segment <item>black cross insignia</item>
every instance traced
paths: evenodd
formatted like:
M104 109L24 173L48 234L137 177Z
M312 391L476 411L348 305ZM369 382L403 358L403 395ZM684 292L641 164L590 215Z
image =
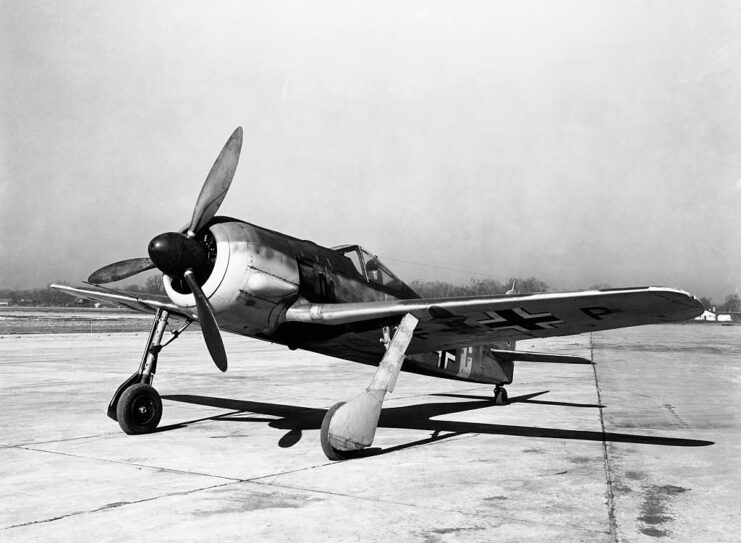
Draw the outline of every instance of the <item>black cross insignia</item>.
M514 329L524 332L541 330L553 328L555 324L563 323L558 318L547 312L543 313L533 314L522 308L508 309L483 313L490 319L478 320L479 323L493 329Z

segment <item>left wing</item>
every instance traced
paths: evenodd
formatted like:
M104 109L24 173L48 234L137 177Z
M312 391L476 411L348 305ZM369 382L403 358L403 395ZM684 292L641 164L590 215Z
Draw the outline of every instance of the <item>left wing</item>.
M420 320L407 353L412 354L498 342L504 339L518 339L560 336L639 325L687 320L702 313L703 307L699 300L682 290L658 287L638 287L622 289L607 289L565 293L540 293L536 294L401 300L374 302L319 304L299 302L288 309L285 316L287 322L319 324L341 328L365 329L377 323L399 319L406 313L410 313Z

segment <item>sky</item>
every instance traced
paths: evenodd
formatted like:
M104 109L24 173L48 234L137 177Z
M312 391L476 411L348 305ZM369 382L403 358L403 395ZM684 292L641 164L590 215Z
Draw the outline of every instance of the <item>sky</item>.
M0 1L0 288L29 288L60 280L77 285L99 266L143 255L152 236L187 224L205 175L234 127L244 127L242 155L232 188L219 212L328 246L357 242L378 255L402 278L464 282L473 277L536 276L555 290L576 290L596 284L619 286L659 285L679 287L721 303L727 294L741 292L741 6L737 2L637 1L276 2Z

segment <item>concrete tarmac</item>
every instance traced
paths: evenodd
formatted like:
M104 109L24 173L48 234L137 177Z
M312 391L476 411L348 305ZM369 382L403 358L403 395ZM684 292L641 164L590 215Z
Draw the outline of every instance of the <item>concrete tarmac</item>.
M157 433L128 437L104 413L112 393L137 367L147 334L0 335L0 541L126 541L149 538L164 541L555 541L740 541L741 423L741 327L690 324L646 327L518 344L520 348L593 357L596 366L517 363L508 406L493 406L490 387L401 373L395 392L388 397L374 444L366 457L344 462L329 462L320 449L319 429L325 410L337 401L350 399L367 385L375 369L231 335L224 336L231 369L224 375L213 367L198 332L187 333L163 351L154 385L163 397L164 416Z

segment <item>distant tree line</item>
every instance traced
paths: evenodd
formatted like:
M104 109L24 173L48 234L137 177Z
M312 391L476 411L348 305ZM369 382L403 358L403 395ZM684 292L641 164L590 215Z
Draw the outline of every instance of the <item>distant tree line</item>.
M704 297L698 298L707 310L711 310L714 308L719 313L735 313L741 311L741 299L738 294L731 294L727 295L723 304L715 304L710 298Z
M124 287L121 289L130 292L136 292L156 294L165 294L165 291L162 276L158 274L149 277L143 285L132 284Z
M0 289L0 299L9 299L12 305L32 305L55 306L62 306L71 304L75 300L66 295L48 287L43 288L25 289Z
M413 280L408 284L416 293L425 298L487 295L504 294L513 288L518 293L544 292L549 286L544 282L532 277L528 278L510 278L505 282L500 282L496 280L487 278L481 279L471 278L467 284L453 284L441 281L429 281Z
M9 299L11 305L50 306L67 306L76 305L75 299L69 295L63 293L47 286L47 287L28 289L0 289L0 299ZM161 275L156 275L148 278L144 284L131 284L120 287L115 287L116 290L137 293L150 294L165 294ZM56 283L65 284L71 284L66 281L55 281Z

